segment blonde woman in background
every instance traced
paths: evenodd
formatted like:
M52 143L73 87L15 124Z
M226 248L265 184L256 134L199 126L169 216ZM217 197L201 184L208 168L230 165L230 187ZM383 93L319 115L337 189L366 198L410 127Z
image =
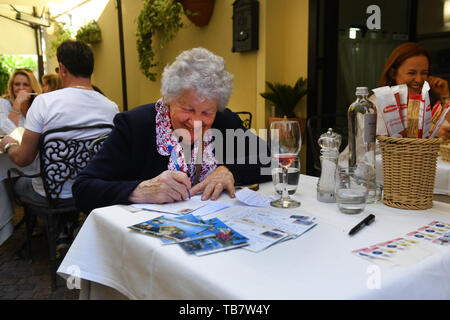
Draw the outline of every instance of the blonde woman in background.
M45 93L60 89L62 88L62 85L61 80L59 75L55 73L49 73L42 76L42 93Z
M12 75L8 83L8 96L4 98L0 98L0 135L10 133L17 127L24 125L25 118L29 108L36 95L42 93L41 87L34 75L29 69L16 69Z
M27 69L16 69L11 76L9 80L7 93L0 98L0 136L9 134L14 131L17 127L23 127L26 115L30 106L36 95L41 93L41 87L37 80L31 71ZM6 185L3 180L6 176L6 171L14 165L9 159L7 155L2 154L0 158L0 169L1 173L0 180L0 245L9 238L13 232L14 228L12 217L13 218L14 212L11 199L9 197ZM36 164L34 163L26 168L25 172L30 173Z

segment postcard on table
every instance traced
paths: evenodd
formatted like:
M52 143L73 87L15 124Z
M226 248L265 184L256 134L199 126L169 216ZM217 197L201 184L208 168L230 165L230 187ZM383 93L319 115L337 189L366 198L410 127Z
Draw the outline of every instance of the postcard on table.
M237 232L225 224L220 220L216 218L214 218L204 221L204 222L211 227L210 231L216 236L197 240L180 243L180 245L187 253L199 256L237 248L248 245L248 238Z
M174 218L170 218L166 217L167 220L172 221L177 221L181 223L196 226L204 227L205 229L201 231L195 235L191 235L190 237L183 240L175 240L167 238L161 238L162 244L175 244L186 241L191 241L194 239L202 239L215 236L215 234L212 230L212 227L204 222L202 219L192 214L188 214L186 215L178 216Z
M244 203L249 206L264 207L271 207L270 202L276 199L272 196L268 196L263 194L259 192L254 191L247 188L243 188L235 193L237 199L243 203Z
M442 246L446 246L450 244L450 224L445 222L433 221L427 225L408 233L403 237L377 244L370 247L354 250L353 253L360 257L382 265L397 266L408 266L422 260L438 251L438 245Z
M186 223L186 221L173 219L168 217L163 216L159 216L159 217L137 224L128 227L131 229L138 231L158 237L168 239L173 241L177 243L184 241L188 241L196 238L205 236L204 232L208 229L207 225L202 226L201 224ZM215 236L209 234L206 236Z
M249 246L245 247L246 250L257 252L261 251L275 244L289 239L296 238L316 225L315 218L310 216L294 214L271 208L261 208L241 206L235 206L230 208L219 211L216 216L218 217L233 229L249 238Z
M200 197L194 197L189 200L184 201L180 201L172 203L158 204L132 204L131 206L145 210L152 211L181 215L187 214L192 212L206 205L208 203L201 201Z

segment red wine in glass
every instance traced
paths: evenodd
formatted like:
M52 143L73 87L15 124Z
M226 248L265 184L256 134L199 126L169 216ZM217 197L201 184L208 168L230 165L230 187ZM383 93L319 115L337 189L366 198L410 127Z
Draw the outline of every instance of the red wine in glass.
M296 154L276 154L275 156L278 160L280 164L280 166L287 168L291 167L290 166L297 156Z

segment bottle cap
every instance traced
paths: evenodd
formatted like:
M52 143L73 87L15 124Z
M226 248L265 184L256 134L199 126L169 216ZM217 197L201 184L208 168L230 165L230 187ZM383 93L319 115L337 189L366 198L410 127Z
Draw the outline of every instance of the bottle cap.
M369 93L368 87L357 87L356 90L356 95L368 95Z

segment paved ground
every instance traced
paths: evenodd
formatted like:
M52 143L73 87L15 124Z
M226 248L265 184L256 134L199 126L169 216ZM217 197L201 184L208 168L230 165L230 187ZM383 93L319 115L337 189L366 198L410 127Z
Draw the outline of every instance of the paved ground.
M0 246L0 300L26 300L30 299L45 300L77 300L79 295L79 290L69 290L66 286L65 280L57 276L57 287L55 291L51 291L51 281L49 265L47 241L45 232L33 237L32 241L33 255L34 260L31 264L24 250L22 258L15 254L25 239L25 223L19 228L13 234L4 244ZM14 217L14 222L17 223L21 217L21 211L16 209L16 213Z

